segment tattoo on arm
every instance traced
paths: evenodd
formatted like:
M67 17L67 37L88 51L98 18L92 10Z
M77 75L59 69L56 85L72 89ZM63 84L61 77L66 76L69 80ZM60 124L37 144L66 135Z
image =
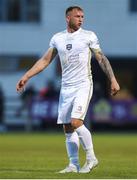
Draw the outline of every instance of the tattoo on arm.
M103 71L107 76L109 79L110 81L114 76L114 74L111 66L109 61L105 55L101 52L98 52L98 55L96 56L100 66Z

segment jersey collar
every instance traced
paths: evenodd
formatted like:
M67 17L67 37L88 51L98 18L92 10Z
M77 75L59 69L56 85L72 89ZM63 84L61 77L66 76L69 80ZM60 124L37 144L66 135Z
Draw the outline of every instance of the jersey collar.
M71 35L72 35L76 34L80 32L82 28L79 28L78 30L72 33L70 33L66 30L67 33Z

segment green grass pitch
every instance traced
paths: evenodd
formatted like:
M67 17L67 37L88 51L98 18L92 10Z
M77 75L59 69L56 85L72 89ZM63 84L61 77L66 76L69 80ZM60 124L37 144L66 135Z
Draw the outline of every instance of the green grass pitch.
M5 134L0 134L0 179L35 179L50 179L54 178L59 179L104 179L111 178L116 179L131 178L137 178L137 134L100 134L94 133L93 136L94 148L98 159L100 163L97 168L93 169L93 171L87 174L70 173L68 174L58 174L57 172L62 169L66 166L68 162L66 154L65 145L65 139L63 133L40 133L42 134L34 133L17 133L15 134L9 133ZM80 153L81 155L80 162L81 166L84 163L85 155L81 147L80 149Z

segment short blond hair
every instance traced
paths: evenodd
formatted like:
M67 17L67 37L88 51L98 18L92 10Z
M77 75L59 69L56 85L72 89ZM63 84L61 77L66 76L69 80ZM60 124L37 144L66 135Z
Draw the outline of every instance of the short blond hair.
M70 12L74 9L76 9L80 11L84 11L83 10L81 7L77 6L71 6L67 8L66 11L65 15L67 16L69 12Z

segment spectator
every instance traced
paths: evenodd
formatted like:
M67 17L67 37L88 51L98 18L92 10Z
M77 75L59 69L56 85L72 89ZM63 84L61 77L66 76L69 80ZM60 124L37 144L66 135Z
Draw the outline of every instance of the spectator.
M22 111L25 109L27 109L28 110L32 101L32 100L36 95L36 91L33 85L30 85L21 95L21 99L22 103L18 110L17 109L17 114L15 115L20 116L21 116Z
M48 100L53 99L54 99L58 97L58 93L56 89L53 81L48 81L48 85L44 87L44 88L40 90L40 97L44 98L45 99L50 99Z

